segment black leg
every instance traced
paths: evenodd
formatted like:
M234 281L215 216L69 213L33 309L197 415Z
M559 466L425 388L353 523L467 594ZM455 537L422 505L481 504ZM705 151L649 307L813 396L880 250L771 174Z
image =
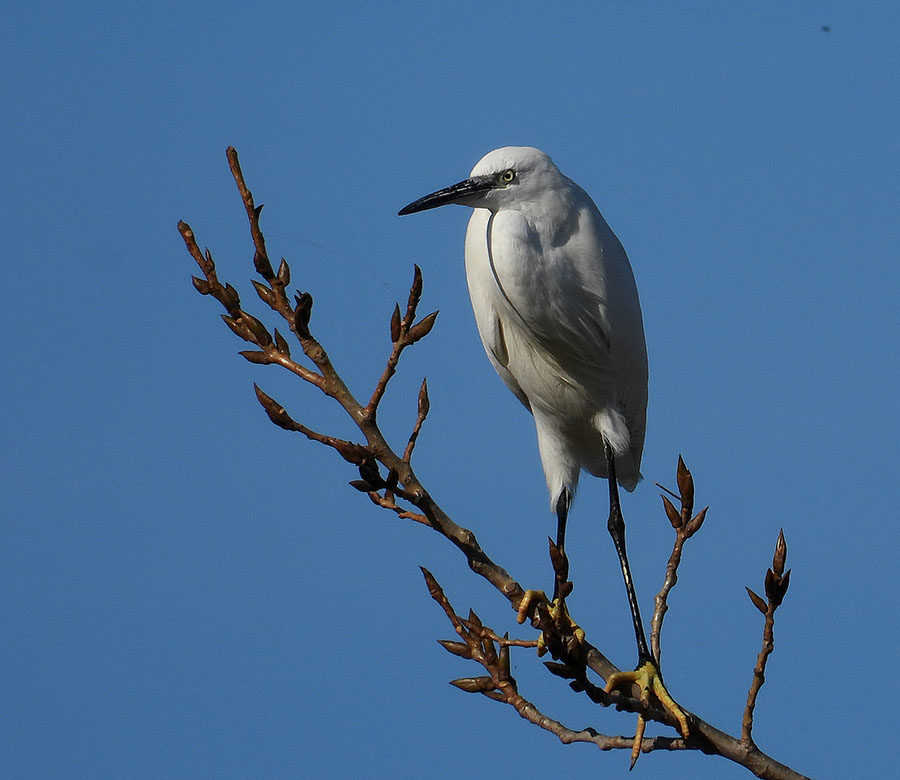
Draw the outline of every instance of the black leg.
M625 538L625 524L621 511L615 469L614 456L611 447L604 437L605 454L607 459L610 502L610 511L608 523L608 529L613 540L623 573L636 639L639 658L638 666L648 661L653 662L653 658L649 651L643 627L635 589L627 557Z
M557 546L560 551L564 551L564 545L566 529L567 517L571 500L571 495L568 489L563 489L557 502L556 510L558 521Z
M564 585L568 579L568 561L565 552L565 538L567 518L572 496L568 489L563 489L557 502L556 509L558 523L556 549L556 555L551 555L555 574L554 601L564 595Z

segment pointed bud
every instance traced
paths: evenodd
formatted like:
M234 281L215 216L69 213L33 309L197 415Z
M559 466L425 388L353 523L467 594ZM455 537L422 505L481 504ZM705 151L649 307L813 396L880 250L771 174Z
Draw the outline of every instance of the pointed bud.
M427 387L427 379L423 378L418 397L418 415L423 419L426 417L430 409L430 402Z
M396 343L400 339L401 331L401 316L399 306L397 303L392 314L390 325L391 339L392 343Z
M790 574L791 570L788 570L783 576L779 585L777 593L777 599L775 602L776 606L780 606L787 592L790 580Z
M290 357L290 348L288 343L277 328L274 330L275 342L276 347L280 353L286 357Z
M267 304L271 305L274 300L274 293L268 286L256 280L251 280L251 283L262 301Z
M452 654L464 658L471 659L471 651L467 643L448 640L437 640L440 645L446 650Z
M577 676L567 664L549 661L544 663L545 667L553 674L564 679L573 679Z
M414 343L423 338L430 332L433 327L439 312L436 311L424 317L421 321L411 327L408 334L409 343Z
M765 589L766 595L769 601L774 601L777 594L777 588L781 580L776 576L772 569L767 569L765 580Z
M364 480L354 480L347 483L352 487L358 491L368 493L375 492L375 487L368 482Z
M421 270L418 265L414 265L414 278L411 287L408 299L408 304L407 308L414 311L421 297L423 287L423 283Z
M268 281L270 281L276 277L268 258L263 254L258 251L255 251L253 260L255 269L262 277Z
M507 644L503 644L500 649L499 660L500 669L506 679L510 678L509 677L511 667L510 658L510 646ZM504 639L508 639L509 635L508 631L504 633Z
M200 294L205 295L210 295L210 285L207 280L192 276L192 282L195 288Z
M480 693L494 690L495 686L491 677L486 677L482 676L477 678L461 678L451 681L450 684L466 692L475 693Z
M267 346L272 344L272 338L261 321L246 312L241 312L240 318L241 322L245 323L255 338L256 342L261 346Z
M787 552L787 547L783 532L781 528L776 544L775 551L773 558L773 568L776 574L781 575L784 571Z
M663 494L661 497L663 501L666 514L672 526L676 529L680 528L682 524L682 520L680 512L676 509L670 500Z
M767 614L768 607L765 601L758 595L748 587L745 588L752 602L763 615Z
M229 312L233 314L239 308L240 302L239 295L234 287L229 283L225 286L222 298L222 303L225 305Z
M232 331L236 335L245 341L252 342L253 340L252 336L248 333L244 323L238 321L226 314L222 314L221 317L224 322Z
M707 506L702 510L693 518L690 521L685 527L685 533L687 537L694 535L701 527L705 519L709 507Z
M282 256L277 274L277 277L281 284L286 287L290 284L290 271L289 266L284 258Z
M265 393L254 383L254 389L258 400L266 412L271 422L286 430L293 431L298 430L298 425L287 413L285 409L272 398Z
M432 598L438 601L444 601L444 594L441 587L432 573L427 568L420 566L420 569L426 582L426 585Z
M690 516L692 512L694 497L694 488L693 479L691 473L686 466L681 455L679 454L677 470L677 482L682 501L683 507L687 508L686 515Z
M483 625L480 619L473 610L470 609L468 617L468 622L479 629L483 627Z
M481 648L484 659L489 664L494 664L497 662L498 658L493 641L486 637L481 640Z
M239 354L252 363L266 365L272 362L267 353L263 351L258 351L248 350L246 351L240 351Z

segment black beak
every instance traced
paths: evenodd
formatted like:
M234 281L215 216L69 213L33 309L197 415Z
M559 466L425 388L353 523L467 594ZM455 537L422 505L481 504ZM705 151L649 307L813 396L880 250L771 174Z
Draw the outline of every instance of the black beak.
M485 177L470 178L453 185L430 194L416 200L404 207L397 214L401 216L426 210L453 203L459 203L468 197L491 189L496 185L493 177Z

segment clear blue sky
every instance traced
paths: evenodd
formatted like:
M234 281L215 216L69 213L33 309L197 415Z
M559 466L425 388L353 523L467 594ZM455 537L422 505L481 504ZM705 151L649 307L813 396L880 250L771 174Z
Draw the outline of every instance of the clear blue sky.
M242 360L214 302L196 295L176 221L187 220L250 305L251 244L223 151L233 143L259 203L272 255L288 257L296 285L314 294L313 326L355 391L365 396L388 353L390 309L406 295L414 261L426 275L423 311L442 310L435 331L405 359L385 404L384 427L396 443L406 440L422 375L430 381L432 410L417 451L417 470L437 500L526 586L550 585L545 538L553 532L530 419L495 376L478 343L465 287L461 250L467 211L451 208L399 220L400 205L465 176L485 151L507 144L536 145L590 192L629 252L641 294L652 369L644 483L624 501L632 560L645 613L661 583L672 536L652 482L672 484L679 451L693 470L709 520L688 548L662 640L668 688L691 710L735 734L760 641L761 621L743 587L760 588L779 528L785 527L793 576L757 714L757 742L777 758L812 776L888 776L895 770L897 605L898 331L900 12L895 2L748 3L540 3L242 4L15 3L4 10L0 202L5 263L0 548L0 757L4 778L270 778L627 776L627 755L560 744L499 704L454 690L446 681L476 671L434 643L452 632L422 585L418 564L433 570L460 611L472 606L494 627L527 636L504 603L437 534L379 511L345 484L356 474L331 452L270 426L251 394L255 380L306 423L345 436L352 427L306 386ZM635 661L626 605L605 525L605 485L586 480L569 523L575 612L593 640L623 667ZM570 693L521 650L513 658L523 694L571 727L632 734L633 721ZM749 778L745 769L706 756L655 754L641 758L634 777Z

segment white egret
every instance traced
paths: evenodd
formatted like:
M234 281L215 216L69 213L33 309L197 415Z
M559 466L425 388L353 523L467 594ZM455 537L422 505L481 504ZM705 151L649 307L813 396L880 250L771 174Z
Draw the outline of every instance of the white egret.
M623 247L585 191L559 171L548 155L531 147L504 147L488 153L476 164L467 179L412 202L398 213L404 215L452 203L472 207L465 243L466 275L476 322L487 355L502 380L534 417L542 466L558 522L557 545L563 560L566 520L582 469L608 479L610 498L609 528L621 565L635 631L639 659L637 672L623 674L612 684L637 680L644 688L672 701L662 688L659 671L648 648L626 554L624 522L620 508L617 483L631 492L641 478L640 465L645 434L648 370L641 310L632 270ZM553 604L565 600L567 571L558 572ZM683 733L687 722L679 710Z

